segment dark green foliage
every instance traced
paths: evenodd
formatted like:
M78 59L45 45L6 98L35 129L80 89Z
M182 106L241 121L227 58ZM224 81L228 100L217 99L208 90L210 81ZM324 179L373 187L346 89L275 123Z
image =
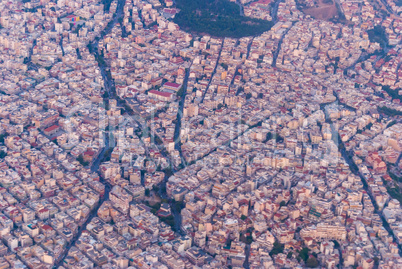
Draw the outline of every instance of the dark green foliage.
M275 241L273 247L273 248L269 254L272 255L270 256L276 255L280 253L283 253L284 248L284 244L281 244L277 241Z
M385 127L388 128L389 128L397 123L395 120L391 122Z
M90 42L87 46L88 49L91 54L93 52L93 48L91 43Z
M109 94L106 90L102 96L102 98L109 98Z
M389 116L401 116L402 114L402 112L397 110L395 110L384 106L382 107L378 107L378 111L381 113L383 113Z
M374 257L373 259L375 264L375 268L378 268L379 262L379 258L378 257Z
M168 178L173 175L173 172L171 168L167 168L162 171L164 172L166 177Z
M402 177L400 177L389 171L389 175L393 180L398 182L402 182Z
M249 228L246 233L242 233L240 237L240 241L246 244L251 244L253 241L253 239L251 235L252 232Z
M7 155L8 154L4 151L0 151L0 159L4 159Z
M281 201L280 204L281 207L286 205L286 202L285 201Z
M293 252L289 252L287 255L287 259L291 259L293 255Z
M3 134L0 134L0 143L4 143L5 136L6 137L9 135L7 133Z
M164 222L173 228L174 228L175 224L174 217L171 215L167 217L160 217L160 220Z
M236 4L227 0L176 0L177 7L182 10L180 11L173 20L184 29L201 33L206 33L214 36L223 37L227 36L228 37L240 38L240 37L257 35L269 30L273 24L272 22L258 19L244 17L240 15L240 9Z
M184 87L181 87L177 93L177 96L182 97L184 93Z
M299 251L299 256L302 260L306 262L307 261L309 257L308 252L309 254L309 249L307 248L303 248L303 249Z
M150 194L150 190L149 189L145 189L145 196L149 197Z
M372 29L367 31L369 38L370 41L372 42L376 42L383 46L386 44L387 44L387 40L385 30L382 26L377 25Z
M340 246L339 242L335 240L331 241L334 243L334 247L337 248L341 247Z
M102 4L104 5L104 9L105 11L109 11L110 10L111 2L112 4L113 0L102 0Z
M241 218L243 220L245 220L247 217L244 215L242 215Z
M388 86L383 86L382 89L383 90L393 99L399 99L402 103L402 96L398 93L400 89L401 88L393 90Z
M277 143L282 143L284 141L283 137L279 136L281 135L276 134L275 137Z
M89 162L85 161L84 160L83 156L81 154L79 157L78 155L77 161L79 161L79 162L83 167L84 165L84 167L89 165Z
M239 93L244 92L244 88L243 87L239 87L237 91L236 95L241 94Z
M395 183L394 187L388 187L387 185L387 191L392 198L397 199L401 204L402 202L402 194L400 189L398 185L396 184Z
M181 211L185 206L184 202L182 201L177 201L173 200L172 205L173 209L178 212L182 212Z
M156 192L158 192L159 191L159 187L157 185L153 185L152 189Z

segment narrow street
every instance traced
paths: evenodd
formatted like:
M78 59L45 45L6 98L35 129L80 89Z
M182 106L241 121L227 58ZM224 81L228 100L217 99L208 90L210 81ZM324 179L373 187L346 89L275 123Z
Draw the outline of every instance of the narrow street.
M271 13L272 21L275 23L277 23L277 15L278 11L279 3L283 1L281 0L276 0L273 7L272 8Z
M201 103L203 102L206 95L208 91L211 84L213 78L216 72L217 66L218 66L221 54L224 44L224 40L223 38L222 44L219 51L218 57L216 61L216 64L212 73L211 76L210 80L204 93L202 97Z
M293 26L295 22L293 22L292 26L286 29L286 30L281 37L278 43L278 45L276 49L273 53L273 56L272 67L276 67L276 63L279 53L281 49L281 46L285 37L289 31Z
M394 14L396 14L394 12L388 4L386 0L381 0L381 4L382 3L389 13Z
M375 213L379 215L383 223L384 228L393 236L394 242L398 243L397 241L393 233L385 219L381 211L378 210L375 200L371 192L368 187L368 185L364 177L360 171L355 171L351 170L355 175L359 176L363 184L364 189L368 195L375 209L374 212ZM358 167L348 153L345 148L344 144L340 138L339 134L337 130L336 131L334 125L331 120L330 125L332 134L332 138L342 156L346 161L349 166L350 167L354 167L352 166ZM324 113L327 120L328 120L327 116L329 116L325 112L325 107L330 104L326 104L324 107ZM398 247L401 254L402 250L401 245L398 244ZM340 101L338 101L338 97L334 92L334 94L337 99L336 103Z
M190 72L191 64L190 67L186 69L185 80L184 78L183 87L183 93L180 100L179 105L179 110L177 116L177 123L176 123L174 135L175 149L179 151L181 159L183 164L185 163L185 160L182 154L180 138L181 123L183 115L183 111L185 102L185 100L187 93L188 80ZM175 170L174 166L172 163L173 170Z
M244 10L242 4L241 5L240 0L236 0L236 3L239 7L240 11L240 15L243 16L244 16Z
M65 54L63 44L63 37L62 35L59 43L59 44L61 48L62 52L63 57Z
M105 191L103 197L101 197L97 205L94 207L83 225L80 226L78 231L73 238L68 244L64 252L55 263L55 268L61 266L71 247L73 246L87 226L96 215L99 208L102 204L105 201L109 198L109 194L111 190L111 185L102 179L101 178L101 182L105 185ZM118 5L116 15L112 21L108 25L106 29L102 32L101 36L92 43L93 53L96 59L98 59L98 50L99 40L101 40L112 30L118 19L122 17L125 3L125 0L118 0ZM99 170L99 166L101 162L105 155L108 151L110 143L109 144L110 131L104 131L104 140L105 144L104 147L98 156L93 162L91 168L91 172L95 172ZM108 77L106 70L108 65L103 61L102 63L98 62L104 81L104 86L106 91L110 92L114 83L109 75ZM106 97L106 101L110 100ZM111 97L110 93L108 97ZM60 42L62 43L62 39ZM63 52L64 55L64 49Z

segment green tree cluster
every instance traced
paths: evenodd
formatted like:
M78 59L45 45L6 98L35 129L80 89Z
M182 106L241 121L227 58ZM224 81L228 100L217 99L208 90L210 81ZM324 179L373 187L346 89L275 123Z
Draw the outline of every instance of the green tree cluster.
M383 106L382 107L378 107L378 111L381 113L383 113L389 116L401 116L402 114L402 112L397 110L393 109Z
M283 253L284 248L284 244L282 244L277 241L275 241L273 245L273 248L269 254L271 256L276 255L280 253Z
M78 160L79 162L83 167L84 165L84 167L89 165L89 162L85 161L84 160L83 156L81 155L80 154L77 158L77 162Z
M174 21L181 27L187 30L202 33L206 33L214 36L240 38L246 36L250 36L257 35L269 30L273 25L273 23L269 21L245 17L240 15L240 9L238 5L228 0L176 0L176 5L181 11L175 16Z
M378 25L374 27L374 28L367 31L369 38L370 41L379 43L382 47L388 43L386 35L385 30L382 26Z

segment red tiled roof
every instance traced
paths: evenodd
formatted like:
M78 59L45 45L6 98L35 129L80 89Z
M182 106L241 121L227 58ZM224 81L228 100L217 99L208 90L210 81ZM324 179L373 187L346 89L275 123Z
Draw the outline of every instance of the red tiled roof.
M49 127L44 130L46 132L50 132L54 130L59 128L59 126L58 125L54 125L50 127Z
M172 93L159 91L154 90L150 90L149 93L165 97L171 97Z

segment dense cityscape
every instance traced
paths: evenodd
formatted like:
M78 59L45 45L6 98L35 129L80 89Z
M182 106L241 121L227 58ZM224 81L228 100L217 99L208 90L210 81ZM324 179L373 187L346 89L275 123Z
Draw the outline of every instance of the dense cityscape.
M156 268L161 269L208 268L380 268L385 269L402 268L402 0L47 0L0 0L0 268L81 268Z

